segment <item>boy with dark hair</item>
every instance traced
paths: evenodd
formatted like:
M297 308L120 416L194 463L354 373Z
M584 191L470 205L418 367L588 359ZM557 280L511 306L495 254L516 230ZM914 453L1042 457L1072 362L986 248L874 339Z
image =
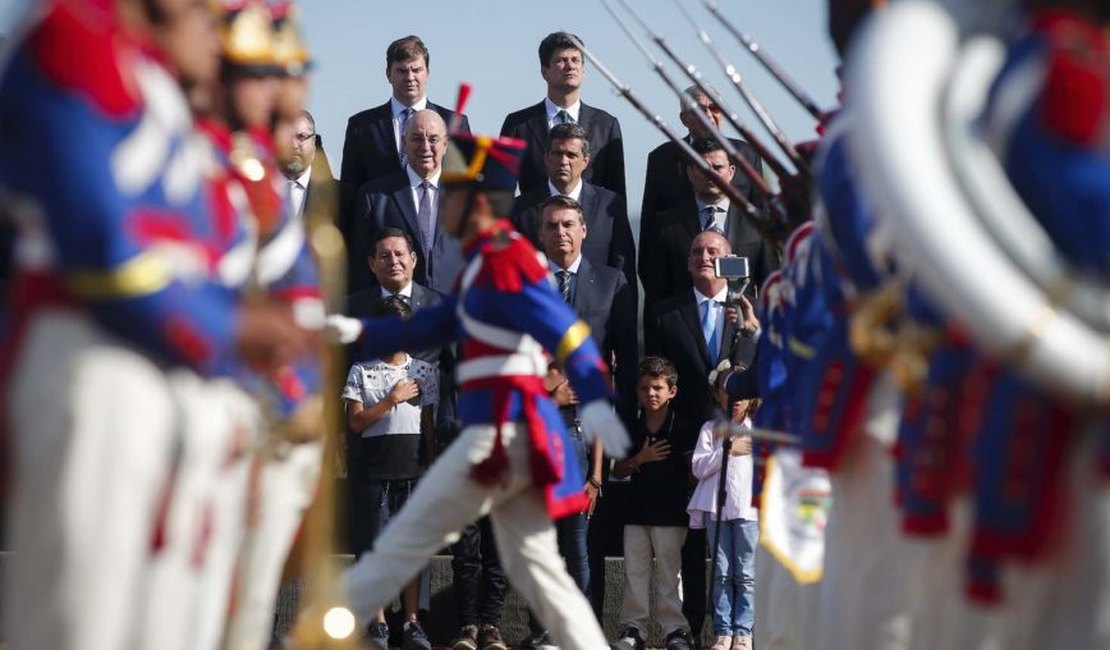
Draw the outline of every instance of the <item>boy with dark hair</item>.
M690 650L692 642L679 593L681 552L687 531L686 501L690 479L690 460L701 423L676 412L670 405L677 393L678 371L668 359L649 355L638 367L637 390L642 413L631 433L632 446L639 452L614 464L612 475L617 478L630 477L624 534L624 546L626 583L618 641L612 645L613 650L643 650L648 632L650 588L654 558L658 566L656 578L656 617L665 633L665 642L667 650Z
M366 547L355 549L358 554L366 552L386 525L405 503L434 454L433 407L439 400L438 373L434 365L399 351L383 358L356 363L351 367L342 396L346 404L348 427L360 434L354 456L361 465L360 472L351 472L351 480L361 480L360 492L369 508L359 515L366 517ZM402 599L406 621L403 628L403 647L407 650L430 650L431 646L417 619L420 581L417 577L404 586ZM371 310L372 317L398 316L407 319L412 313L411 307L400 297L395 295L376 302ZM373 649L388 649L389 629L382 610L378 610L374 622L370 625L367 639Z

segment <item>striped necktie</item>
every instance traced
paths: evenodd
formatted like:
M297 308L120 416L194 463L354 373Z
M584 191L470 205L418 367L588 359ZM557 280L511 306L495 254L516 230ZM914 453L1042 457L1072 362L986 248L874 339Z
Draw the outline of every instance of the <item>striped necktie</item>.
M571 304L570 288L570 279L571 273L565 269L561 269L556 273L559 291L564 303Z

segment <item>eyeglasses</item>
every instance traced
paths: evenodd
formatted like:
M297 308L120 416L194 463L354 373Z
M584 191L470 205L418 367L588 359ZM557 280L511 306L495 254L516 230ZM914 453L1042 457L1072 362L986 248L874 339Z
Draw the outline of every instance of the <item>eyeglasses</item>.
M443 137L437 135L425 136L418 134L410 134L407 138L410 143L417 144L427 143L433 146L435 146L444 141Z
M294 138L295 142L299 144L304 144L311 140L315 138L316 134L314 133L295 133Z

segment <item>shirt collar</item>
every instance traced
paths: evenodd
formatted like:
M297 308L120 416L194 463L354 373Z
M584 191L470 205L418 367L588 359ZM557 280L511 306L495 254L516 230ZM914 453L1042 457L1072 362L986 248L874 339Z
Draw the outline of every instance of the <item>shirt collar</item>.
M695 299L699 309L700 309L702 304L708 301L712 301L718 303L723 303L727 300L728 288L726 283L726 286L713 296L706 296L699 291L696 287L693 290Z
M428 103L426 96L417 101L410 107L399 102L396 98L391 96L390 100L392 116L396 120L406 108L411 108L415 111L426 110Z
M413 283L411 281L403 287L398 292L394 293L385 288L384 286L380 287L381 295L382 298L387 298L394 295L402 296L411 299Z
M572 275L577 275L582 261L582 256L580 252L579 254L575 259L565 270L569 272ZM560 271L564 267L561 267L549 259L549 267L553 273Z
M294 181L303 188L307 189L308 184L311 177L312 171L311 167L307 167L303 173Z
M581 103L580 99L575 101L572 105L564 109L554 104L549 98L545 97L544 102L545 110L548 124L552 124L557 114L560 110L564 110L568 113L575 123L580 123L579 116L580 115Z
M419 186L426 180L430 183L432 187L438 191L439 181L441 174L441 168L437 168L433 173L430 178L426 179L419 176L410 166L406 165L405 168L410 182L410 186L414 191L419 189Z
M724 197L716 203L710 204L703 202L702 200L695 197L698 213L701 214L708 205L713 205L719 208L718 213L723 213L727 214L730 208L730 198Z
M580 178L576 186L570 190L567 194L564 195L576 201L581 202L580 198L583 186L583 180ZM553 184L549 180L548 185L550 196L562 195Z

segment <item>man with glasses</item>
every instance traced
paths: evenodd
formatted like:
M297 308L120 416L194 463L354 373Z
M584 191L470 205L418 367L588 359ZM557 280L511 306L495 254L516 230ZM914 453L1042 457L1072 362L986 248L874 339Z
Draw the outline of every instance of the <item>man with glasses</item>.
M437 219L440 194L439 180L441 163L447 147L446 123L434 109L415 112L409 120L403 135L406 164L399 172L365 184L356 194L355 221L352 225L352 237L349 243L352 260L363 260L370 254L369 245L376 233L389 226L401 229L411 238L417 258L414 274L417 282L442 294L449 293L464 263L458 239L438 227ZM367 274L361 268L351 273L349 285L353 291L368 285Z
M284 163L283 172L286 177L291 204L291 213L298 218L305 216L314 183L334 181L321 144L320 137L316 132L314 117L306 110L302 110L300 117L293 123L293 138L291 154L288 160ZM313 180L313 169L321 165L326 172Z

